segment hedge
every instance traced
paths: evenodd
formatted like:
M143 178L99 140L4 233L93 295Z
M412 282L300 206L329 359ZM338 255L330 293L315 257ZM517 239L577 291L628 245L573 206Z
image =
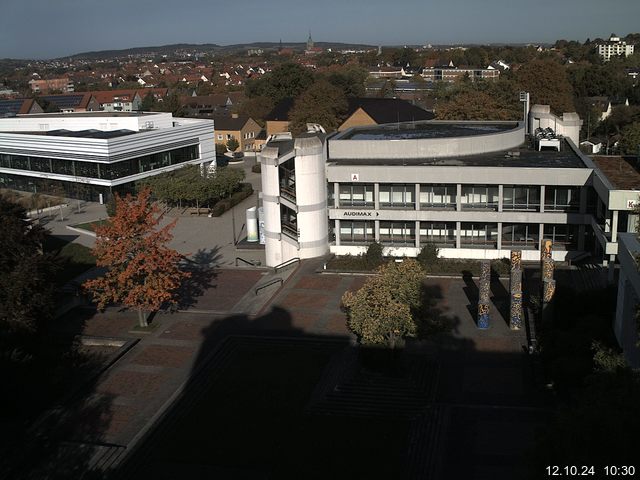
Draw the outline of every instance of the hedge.
M240 203L245 199L249 197L253 194L253 189L251 183L241 183L240 186L240 190L235 192L228 198L223 199L219 201L215 204L211 210L211 214L213 217L217 217L221 215L225 212L230 209L234 206Z

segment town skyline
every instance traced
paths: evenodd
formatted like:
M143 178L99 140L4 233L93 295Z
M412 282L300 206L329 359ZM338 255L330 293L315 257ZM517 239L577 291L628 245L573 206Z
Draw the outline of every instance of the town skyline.
M467 44L504 44L551 43L560 39L583 41L597 37L606 38L612 31L622 36L635 30L634 19L640 17L640 4L631 0L623 0L611 5L593 0L568 0L561 5L545 0L532 5L525 2L487 1L470 16L468 2L461 0L445 2L406 0L402 7L389 11L386 4L378 0L367 2L356 0L345 6L334 0L303 4L289 0L278 0L267 10L255 0L220 6L213 6L201 0L188 0L178 5L162 2L144 1L136 5L136 12L120 0L105 5L92 1L79 4L70 0L51 5L42 0L38 0L27 6L14 0L10 0L0 21L0 58L41 59L59 58L91 51L114 50L185 43L229 45L263 42L304 42L310 31L315 41L391 46L437 44L444 45ZM22 28L18 18L29 18L31 29Z

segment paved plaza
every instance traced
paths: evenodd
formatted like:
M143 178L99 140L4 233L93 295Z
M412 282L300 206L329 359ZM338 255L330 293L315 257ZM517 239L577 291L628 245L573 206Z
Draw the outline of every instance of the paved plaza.
M55 413L61 420L48 434L76 452L85 452L87 468L106 470L126 463L140 450L159 423L197 403L201 391L232 367L236 353L225 350L229 338L264 339L247 341L245 362L251 362L253 348L268 343L285 349L319 349L331 357L311 395L308 416L319 419L334 415L407 417L402 435L406 458L399 458L406 478L520 478L525 450L532 443L534 430L548 415L545 398L536 388L535 369L522 347L527 344L524 331L511 332L504 317L508 303L506 283L494 279L492 286L492 328L482 331L476 328L477 279L465 278L429 278L424 286L433 303L430 312L451 327L445 332L407 343L406 349L419 373L417 379L380 379L359 370L352 354L356 340L347 327L340 301L344 292L360 288L368 276L326 273L322 269L323 259L301 262L277 273L267 268L235 267L235 257L264 261L262 250L239 251L234 244L231 214L235 214L237 232L244 223L244 209L256 203L256 194L235 209L219 218L178 216L172 245L192 260L196 273L181 295L181 303L176 311L157 313L148 332L136 332L137 313L111 308L99 313L88 307L76 308L60 319L54 329L57 333L119 342L128 345L86 389L73 397ZM73 241L92 247L92 236L68 230L67 226L106 217L103 205L85 204L81 213L69 214L63 222L51 217L46 225L54 235L73 237ZM257 287L274 282L265 289ZM171 212L164 221L172 221Z

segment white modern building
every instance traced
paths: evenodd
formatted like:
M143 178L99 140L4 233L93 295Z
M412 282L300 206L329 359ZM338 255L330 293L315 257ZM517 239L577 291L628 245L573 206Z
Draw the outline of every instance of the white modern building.
M136 181L189 164L215 163L214 128L212 120L173 118L170 113L89 112L82 113L20 115L0 120L0 187L34 192L63 194L73 198L79 197L95 201L105 201L112 192L131 192Z
M609 40L603 43L597 45L597 49L598 53L605 61L609 61L612 56L624 56L626 57L634 53L634 44L628 44L620 39L617 35L611 34Z
M262 197L265 225L264 229L266 260L267 265L274 266L296 257L301 258L311 258L321 256L329 252L325 165L327 156L325 134L307 134L295 139L277 138L269 142L260 153L262 185Z
M580 120L574 113L557 117L550 113L548 107L534 105L529 115L530 136L526 134L523 122L466 122L430 121L351 128L328 137L320 134L306 134L302 138L270 141L261 153L267 264L272 266L296 257L306 258L330 253L361 255L374 240L383 244L386 256L415 256L425 244L436 244L442 257L488 259L509 257L511 249L523 250L523 260L539 260L542 239L550 239L554 243L553 256L557 261L575 260L592 254L605 265L617 257L617 232L633 230L636 220L633 209L640 192L640 186L617 185L604 173L610 166L606 158L596 163L580 152L576 145Z

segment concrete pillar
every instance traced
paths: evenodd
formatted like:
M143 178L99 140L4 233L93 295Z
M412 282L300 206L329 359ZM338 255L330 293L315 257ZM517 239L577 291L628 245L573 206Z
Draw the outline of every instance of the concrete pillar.
M456 248L459 249L461 248L461 222L457 221L459 222L456 222Z
M420 249L421 245L420 244L420 221L415 221L415 247L419 249Z
M611 255L609 256L608 275L608 280L609 284L612 284L614 280L615 264L615 255Z
M544 224L540 223L542 224L539 224L539 234L538 251L541 251L542 249L542 243L544 235Z
M501 183L498 187L498 212L503 212L504 191L504 187ZM500 231L500 227L499 225L499 229Z
M418 212L420 209L420 184L415 184L415 208Z
M545 209L544 207L545 203L545 198L546 192L545 185L541 185L540 188L540 207L539 211L542 213L544 213Z
M334 207L339 209L340 205L340 201L339 188L340 184L336 181L334 184L334 190L333 194L334 198Z
M456 204L456 211L461 211L462 209L461 196L462 198L462 186L461 184L457 184Z
M335 243L336 246L340 246L340 220L335 218L334 223Z
M497 249L500 250L502 249L502 222L498 222L497 225Z
M618 225L619 211L615 209L612 213L611 230L611 242L615 243L617 241Z
M375 210L379 210L380 209L379 192L379 183L375 183L374 186L374 206Z
M374 223L374 237L376 242L379 242L380 240L380 222L379 220L375 220Z

